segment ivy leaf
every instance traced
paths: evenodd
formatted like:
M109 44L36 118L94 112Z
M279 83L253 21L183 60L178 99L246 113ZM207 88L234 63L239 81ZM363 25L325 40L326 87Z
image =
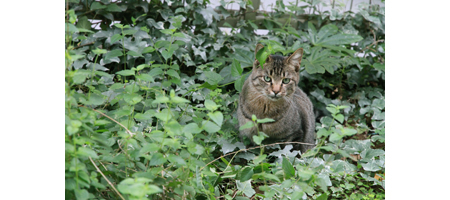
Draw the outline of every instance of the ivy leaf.
M208 115L219 127L222 126L223 120L223 115L220 111L216 111L212 113L208 113Z
M251 179L252 175L254 174L253 169L252 167L247 166L245 167L239 172L238 177L239 177L239 181L244 182L250 179Z
M252 128L254 125L252 121L250 121L240 127L239 130L243 130L248 128Z
M286 179L290 179L291 177L295 176L295 170L291 163L290 164L289 160L284 157L282 161L282 168L284 172Z
M243 69L242 69L240 64L239 61L238 61L235 59L234 58L231 66L231 75L235 77L237 77L241 75L243 71Z
M242 89L246 79L246 76L244 75L242 76L238 79L236 80L234 85L236 90L240 92L241 92Z
M155 114L155 118L156 117L161 120L165 122L169 121L172 117L172 115L170 114L168 109L164 109L160 112Z
M207 82L211 85L217 85L222 79L223 81L223 79L220 75L215 72L211 71L208 71L204 72L204 74L206 78L206 82Z
M105 60L107 60L115 57L122 56L123 54L121 50L115 49L117 50L113 50L105 54Z
M251 179L243 182L239 181L241 180L236 180L237 189L240 191L242 191L247 197L251 197L252 196L256 193L254 189L252 189L251 181L252 181Z
M211 134L214 133L218 132L220 129L220 127L210 121L203 121L202 124L202 128L203 126L204 130Z
M149 163L150 166L154 166L164 164L167 160L168 159L164 158L164 155L158 152L154 154L153 154L151 159Z
M220 106L215 103L214 101L207 99L206 99L204 103L204 104L206 108L207 109L211 111L213 111L220 107Z
M119 71L115 73L123 76L130 76L134 75L133 76L135 75L135 71L133 70L121 70L123 71Z
M342 61L337 58L331 56L335 56L327 49L320 51L321 47L313 47L311 50L311 54L301 63L305 65L305 67L306 71L310 74L321 73L323 74L326 69L329 73L333 74L334 72L333 66L338 65Z

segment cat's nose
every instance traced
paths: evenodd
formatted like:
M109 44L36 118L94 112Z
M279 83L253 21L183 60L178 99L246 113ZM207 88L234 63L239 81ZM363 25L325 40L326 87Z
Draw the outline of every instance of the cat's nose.
M280 93L281 89L281 86L279 85L273 85L272 91L273 91L276 96L278 93Z

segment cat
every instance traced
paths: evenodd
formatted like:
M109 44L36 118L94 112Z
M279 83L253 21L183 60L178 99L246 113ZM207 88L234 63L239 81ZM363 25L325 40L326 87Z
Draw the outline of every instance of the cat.
M244 83L240 94L237 114L239 126L241 126L252 120L253 113L259 119L272 118L275 122L263 123L258 125L258 129L269 136L269 141L285 141L289 142L294 141L315 144L315 118L312 104L308 96L298 87L300 63L303 55L303 49L299 48L293 54L288 57L277 55L269 55L262 69L259 62L256 58L253 64L252 72ZM252 135L258 135L256 127L240 130L239 134L240 138L247 137L253 142ZM293 144L295 150L299 150L303 153L314 147L313 145ZM265 46L258 44L255 50L255 54Z

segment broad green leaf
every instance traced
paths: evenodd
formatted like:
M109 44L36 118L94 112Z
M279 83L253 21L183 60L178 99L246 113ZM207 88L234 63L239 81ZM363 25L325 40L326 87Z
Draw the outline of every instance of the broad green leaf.
M175 29L164 29L159 31L162 32L162 33L171 35L172 34L177 30Z
M255 124L251 121L248 122L240 127L239 130L243 130L248 128L252 128L254 125Z
M253 140L257 145L261 145L262 141L266 138L268 137L265 133L261 132L260 131L258 135L254 135L252 136Z
M293 166L292 165L289 160L284 157L283 156L282 164L282 168L284 172L286 179L290 179L291 177L295 176L295 170Z
M203 121L202 124L203 129L209 133L211 134L214 133L218 132L220 129L221 128L214 123L210 121Z
M111 45L112 44L124 38L125 37L120 34L116 34L112 36L110 40L111 41Z
M243 75L238 79L236 80L234 85L236 90L240 92L241 92L242 89L246 79L246 77L247 76Z
M168 135L173 137L178 136L182 134L182 126L175 120L171 120L171 121L165 124L164 127L166 130L168 134Z
M96 1L92 2L92 3L90 7L90 10L97 10L106 8L107 7L103 5L99 2Z
M75 195L77 200L85 200L89 199L89 192L85 189L75 189Z
M162 40L160 40L155 43L155 47L158 49L165 46L170 44L170 41Z
M113 3L112 3L110 4L106 7L106 9L107 11L112 12L120 12L125 11L121 9L117 4Z
M139 53L131 50L127 52L127 55L138 57L142 57L144 56L140 53Z
M188 139L192 139L193 138L192 133L197 134L201 132L202 131L201 127L200 129L196 123L192 123L185 125L183 128L183 134L184 132L187 138L188 136Z
M238 190L243 192L246 196L250 197L254 195L256 193L254 189L252 189L251 181L252 181L251 179L243 182L239 181L241 180L236 180L236 185Z
M208 113L208 115L219 127L222 126L223 120L223 115L220 111L216 111L214 112Z
M176 104L189 103L190 103L190 101L181 97L175 96L173 97L171 97L171 102Z
M153 154L151 159L149 163L150 166L154 166L164 164L167 160L164 156L164 155L158 152L158 153Z
M206 78L206 82L207 82L211 85L217 85L222 79L223 81L223 79L220 75L215 72L211 71L208 71L204 72L204 74Z
M253 173L254 175L253 168L251 167L247 166L243 168L239 173L239 181L244 182L252 178Z
M130 76L134 75L133 76L135 75L135 71L133 70L121 70L123 71L119 71L115 73L123 76Z
M77 149L77 155L87 157L85 158L89 157L94 158L98 158L98 156L96 152L89 148L83 147L81 147Z
M262 69L263 68L263 64L264 65L267 58L270 54L271 53L269 49L265 45L265 47L260 49L256 54L256 58L259 62Z
M321 45L319 44L328 45L336 45L349 44L357 42L362 40L363 39L361 36L352 34L337 34L339 35L334 35L330 37L318 41L316 45Z
M329 175L325 174L326 173L322 173L318 175L315 181L315 182L325 193L327 190L327 186L332 186L331 179L330 181Z
M307 57L302 62L302 63L305 67L306 71L310 74L319 73L324 73L326 69L329 73L333 74L334 72L333 66L341 64L341 60L337 58L333 57L335 55L331 53L329 49L325 49L321 51L320 52L321 47L313 47L311 50L311 55Z
M211 110L209 111L213 111L220 107L220 105L217 105L214 101L207 99L206 99L204 103L206 109Z
M187 164L184 159L179 156L172 154L171 153L168 157L168 159L171 163L175 163L177 167L178 166L181 167L186 165Z
M175 78L180 79L181 79L177 71L173 70L174 69L169 69L167 72L168 75Z
M95 94L91 94L88 100L83 103L86 105L101 105L103 104L105 100L103 95Z
M107 50L103 49L99 49L98 47L95 49L91 51L98 55L107 53Z
M164 73L164 71L160 68L153 68L148 74L153 77L157 77L156 76Z
M114 57L122 56L123 54L121 50L115 49L117 50L113 50L105 54L105 59L110 59Z
M241 75L243 71L243 69L242 69L240 64L239 61L238 61L235 59L234 58L231 66L231 75L235 77L237 77Z
M154 82L154 81L153 77L147 74L141 74L135 77L141 80L150 82Z
M267 157L267 154L262 154L264 155L257 156L253 161L254 164L257 165Z
M156 117L161 120L165 122L169 121L172 117L172 115L170 114L168 109L164 109L162 110L161 111L161 112L155 114L155 118Z

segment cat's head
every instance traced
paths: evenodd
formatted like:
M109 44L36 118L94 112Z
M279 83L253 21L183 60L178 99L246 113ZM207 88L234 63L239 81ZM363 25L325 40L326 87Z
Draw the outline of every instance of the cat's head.
M287 57L276 55L271 55L267 57L265 64L261 67L259 61L255 59L253 66L252 76L250 76L251 82L256 89L269 99L273 101L279 100L287 96L291 96L294 92L299 80L299 74L300 64L302 57L303 53L303 49L299 48L291 55ZM255 55L261 49L265 46L258 44L255 50Z

